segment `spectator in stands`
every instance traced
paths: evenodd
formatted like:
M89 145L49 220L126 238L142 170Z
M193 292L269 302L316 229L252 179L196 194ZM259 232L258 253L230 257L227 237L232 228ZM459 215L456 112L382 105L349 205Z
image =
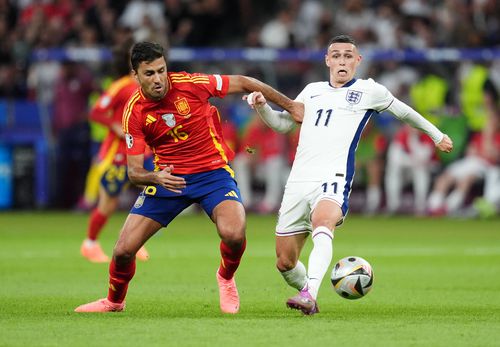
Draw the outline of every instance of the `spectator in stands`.
M282 8L278 13L276 17L265 23L261 30L260 39L262 46L266 47L282 49L296 47L294 19L292 11L287 8Z
M87 118L88 110L88 102L91 92L95 89L93 77L85 66L70 60L63 62L60 73L56 81L54 96L54 112L52 122L53 132L56 138L56 178L56 191L55 202L58 207L70 208L75 205L83 191L86 175L90 162L89 154L90 150L89 129Z

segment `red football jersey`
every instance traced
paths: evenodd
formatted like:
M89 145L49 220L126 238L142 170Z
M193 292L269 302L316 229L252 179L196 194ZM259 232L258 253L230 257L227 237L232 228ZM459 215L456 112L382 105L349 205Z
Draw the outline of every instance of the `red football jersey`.
M214 106L209 103L208 98L217 97L223 98L227 93L229 85L228 76L220 75L192 74L184 72L177 73L169 71L167 79L169 89L163 100L155 101L146 98L139 89L130 99L123 114L123 129L126 135L127 145L127 154L136 155L143 153L147 143L153 152L156 170L161 170L169 165L173 165L175 174L189 174L209 171L223 167L232 159L221 133L220 118L214 114Z
M138 85L135 80L130 76L125 76L113 82L105 92L100 97L90 112L90 119L106 126L109 128L112 123L121 123L124 108L128 100L134 92L138 89ZM122 165L126 163L126 145L125 141L117 136L110 128L106 137L103 141L100 148L98 156L100 160L108 160L118 165Z

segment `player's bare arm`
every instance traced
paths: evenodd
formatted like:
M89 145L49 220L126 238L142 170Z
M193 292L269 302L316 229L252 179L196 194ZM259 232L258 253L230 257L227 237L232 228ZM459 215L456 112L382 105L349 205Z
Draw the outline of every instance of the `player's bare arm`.
M245 95L241 99L246 100L252 109L256 109L258 111L267 104L267 100L261 92L252 92L251 94ZM292 101L293 107L296 111L291 115L294 121L298 123L302 123L304 115L304 104L300 102Z
M110 129L115 133L117 137L121 139L125 139L125 135L122 128L122 124L117 122L114 122L110 124Z
M128 155L127 157L128 175L131 182L136 185L160 185L166 189L176 193L180 193L181 189L185 188L186 184L184 178L172 175L173 169L172 165L167 166L163 170L154 172L144 169L144 157L143 153L138 155Z
M233 93L242 93L246 92L248 93L256 91L260 92L267 100L275 104L288 111L294 119L303 119L303 107L275 89L268 85L254 78L240 75L229 75L229 85L228 94Z

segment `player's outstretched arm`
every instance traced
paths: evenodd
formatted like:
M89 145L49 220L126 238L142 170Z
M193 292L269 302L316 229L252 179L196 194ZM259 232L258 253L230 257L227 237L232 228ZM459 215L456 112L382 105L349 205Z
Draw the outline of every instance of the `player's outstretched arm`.
M254 78L240 75L229 75L229 86L228 93L249 93L255 91L261 92L265 99L275 104L288 111L297 122L303 118L303 107L275 89L268 85Z
M453 147L452 141L448 135L442 133L440 130L412 108L396 98L395 97L391 105L386 109L398 118L411 126L427 134L434 142L437 148L442 151L448 153L452 151Z
M184 178L172 175L173 169L172 165L167 166L163 170L155 172L144 169L144 154L138 155L128 155L127 157L128 175L131 182L136 185L160 185L169 190L176 193L180 193L181 189L185 188L186 184Z

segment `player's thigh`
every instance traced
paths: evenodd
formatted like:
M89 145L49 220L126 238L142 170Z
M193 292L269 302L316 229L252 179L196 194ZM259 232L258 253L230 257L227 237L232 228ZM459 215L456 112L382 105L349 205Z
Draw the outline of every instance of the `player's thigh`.
M337 224L341 221L343 217L342 210L338 202L328 199L321 199L316 205L311 215L311 219L313 230L320 226L324 226L331 230L333 230Z
M310 220L311 206L318 194L318 190L319 184L316 182L289 182L286 186L278 216L278 220L275 232L277 236L289 236L311 231L311 222Z
M276 249L277 265L278 269L282 271L286 271L294 268L295 267L300 256L301 251L309 234L307 231L303 233L286 236L276 236Z
M119 196L115 195L110 195L104 187L100 186L99 189L99 196L97 208L98 208L99 212L107 216L111 215L116 209L118 205L119 200Z
M213 210L211 218L216 225L218 233L222 240L233 242L242 242L245 237L246 222L245 217L245 211L243 206L240 201L232 200L224 200L217 205Z
M114 255L129 256L134 255L145 242L161 228L161 224L153 219L137 214L129 214L124 224L120 233L119 238L115 246Z

